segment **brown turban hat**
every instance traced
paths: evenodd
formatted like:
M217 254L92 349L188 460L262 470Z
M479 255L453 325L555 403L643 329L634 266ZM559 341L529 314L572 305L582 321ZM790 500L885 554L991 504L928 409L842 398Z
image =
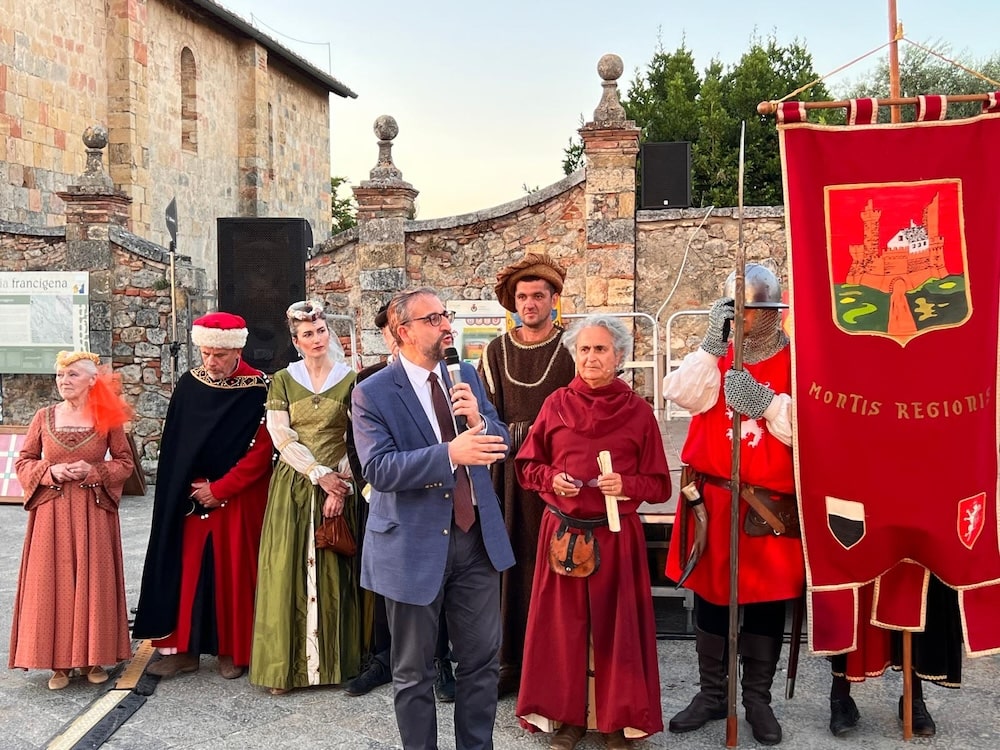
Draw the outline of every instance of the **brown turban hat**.
M497 283L494 290L498 300L504 308L512 312L516 312L515 301L515 291L517 282L526 278L537 277L550 283L554 288L556 293L561 294L566 273L552 258L545 254L533 253L527 253L521 260L506 267L497 274Z

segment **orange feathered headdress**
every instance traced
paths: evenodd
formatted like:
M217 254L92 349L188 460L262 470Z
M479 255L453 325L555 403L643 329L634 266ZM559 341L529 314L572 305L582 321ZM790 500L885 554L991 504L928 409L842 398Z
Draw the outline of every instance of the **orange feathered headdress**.
M72 352L60 351L56 358L57 369L63 369L81 360L87 360L97 366L97 377L89 392L86 407L97 431L103 433L122 426L133 418L132 408L122 399L121 378L108 367L100 365L100 356L90 352L76 351Z

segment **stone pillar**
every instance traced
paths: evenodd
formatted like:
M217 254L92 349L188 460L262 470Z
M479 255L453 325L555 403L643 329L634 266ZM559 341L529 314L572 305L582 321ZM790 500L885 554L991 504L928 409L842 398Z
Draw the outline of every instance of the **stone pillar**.
M379 145L378 161L370 173L370 179L353 189L357 203L359 279L362 295L360 304L362 337L361 350L366 354L386 354L384 343L373 322L376 310L396 293L406 288L408 283L405 243L405 222L414 217L414 201L419 192L402 179L402 172L392 163L392 141L398 133L398 126L393 116L383 115L376 119L374 129Z
M111 178L131 199L130 212L132 225L138 234L148 236L152 219L148 193L151 186L149 163L149 110L147 76L147 57L148 51L146 21L146 0L107 0L107 35L108 115L109 169Z
M635 310L635 236L636 157L639 149L639 130L633 121L627 120L619 96L617 80L623 74L623 62L617 55L609 54L601 57L597 69L602 80L603 94L593 118L578 131L583 141L587 172L585 203L586 217L586 304L588 311L631 312Z
M66 229L66 252L65 263L67 269L85 269L90 271L90 344L92 351L105 357L112 357L112 305L115 265L110 242L110 229L114 225L129 229L131 197L116 188L103 167L102 151L108 143L108 131L102 124L86 128L83 137L87 152L87 164L85 172L64 192L57 193L65 203Z
M267 195L271 182L270 175L268 134L269 118L269 83L267 50L254 40L247 40L241 46L238 58L238 159L239 181L239 215L247 217L263 217L268 215Z

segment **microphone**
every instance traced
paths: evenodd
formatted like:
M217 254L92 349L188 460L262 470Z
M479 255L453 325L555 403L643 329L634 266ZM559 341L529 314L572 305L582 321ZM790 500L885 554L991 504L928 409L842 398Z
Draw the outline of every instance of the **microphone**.
M455 347L447 347L444 352L444 360L448 374L453 384L458 384L462 383L461 368L461 360ZM461 415L455 415L456 424L458 432L465 432L468 428L467 419Z

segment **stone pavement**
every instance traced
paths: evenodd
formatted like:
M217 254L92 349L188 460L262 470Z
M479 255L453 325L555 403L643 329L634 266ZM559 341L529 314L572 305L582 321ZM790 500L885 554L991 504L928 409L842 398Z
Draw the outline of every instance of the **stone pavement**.
M304 748L357 750L399 747L389 685L364 696L351 698L334 686L302 690L275 697L241 679L230 682L219 677L215 657L203 657L200 672L160 681L151 695L102 746L114 750L164 750L178 748L225 750ZM828 733L829 668L825 659L811 656L803 646L794 700L784 700L785 660L781 662L775 685L774 708L784 728L783 747L791 750L857 747L872 750L919 747L1000 749L1000 661L991 657L966 661L963 689L956 691L927 686L927 704L938 725L938 737L904 742L895 712L902 681L896 673L868 682L853 690L863 717L854 733L838 740ZM47 690L48 671L1 670L0 675L0 750L27 750L50 747L75 747L65 739L52 742L91 704L114 685L94 686L77 677L64 691ZM658 644L664 722L687 704L697 689L697 672L693 641L663 639ZM6 663L11 614L26 516L19 506L0 506L0 647ZM145 497L125 497L121 509L128 604L135 607L148 534L152 492ZM500 702L495 733L496 750L547 750L546 735L531 735L519 727L514 715L514 698ZM717 748L725 746L725 721L719 721L686 736L662 733L634 745L635 750ZM686 420L663 423L670 465L677 466L676 452L683 438ZM438 704L440 748L454 748L452 706ZM740 709L738 747L757 747ZM604 747L600 737L589 736L579 747L588 750ZM664 605L680 607L680 599L668 599ZM76 747L96 747L81 741Z

